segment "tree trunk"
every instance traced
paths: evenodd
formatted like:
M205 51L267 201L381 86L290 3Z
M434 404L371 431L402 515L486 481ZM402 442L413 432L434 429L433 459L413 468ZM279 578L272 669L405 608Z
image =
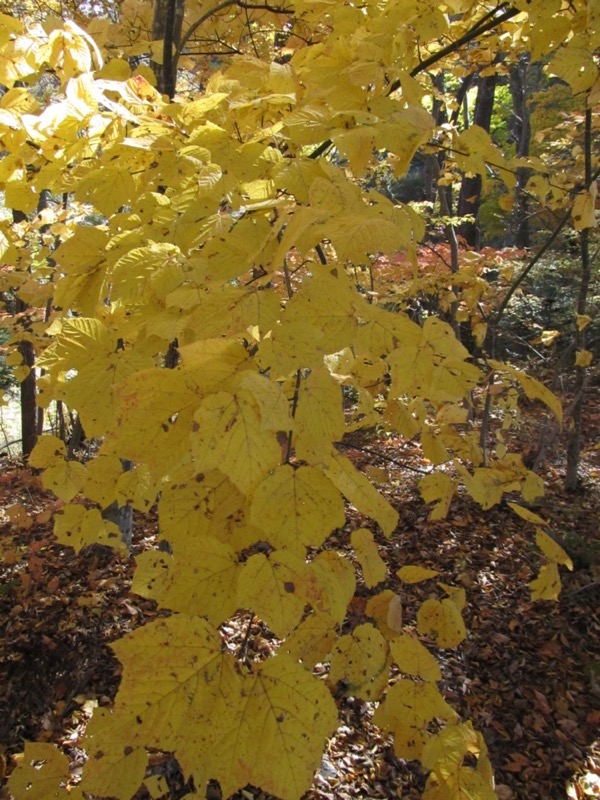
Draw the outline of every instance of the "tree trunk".
M513 111L510 125L512 136L515 142L517 157L525 157L529 155L531 133L530 114L528 103L530 68L530 59L529 54L523 54L519 61L511 70L509 78L509 87L513 103ZM514 190L513 223L509 232L508 244L523 248L529 247L530 243L529 216L529 199L524 190L531 171L524 167L518 167L516 177L516 182Z
M578 485L582 435L583 415L587 377L589 371L588 367L580 365L576 367L575 392L572 417L573 423L567 451L567 462L565 484L566 490L575 490ZM589 228L585 228L580 231L581 275L576 311L579 316L586 316L592 264L590 255L589 238ZM592 110L587 108L585 118L584 146L585 162L585 188L590 190L592 181ZM586 329L577 327L575 343L577 351L586 350Z
M469 215L474 219L470 221L464 221L459 228L459 233L470 246L475 247L479 246L479 232L477 224L477 220L479 209L481 203L482 179L481 175L476 175L472 177L465 176L462 182L457 205L457 215L461 217ZM474 113L473 124L478 126L489 132L492 116L497 76L493 74L479 79L478 89Z
M162 41L162 61L151 61L151 65L157 80L157 89L172 99L175 93L177 65L176 66L175 50L181 39L185 0L154 0L154 13L152 37L154 42Z

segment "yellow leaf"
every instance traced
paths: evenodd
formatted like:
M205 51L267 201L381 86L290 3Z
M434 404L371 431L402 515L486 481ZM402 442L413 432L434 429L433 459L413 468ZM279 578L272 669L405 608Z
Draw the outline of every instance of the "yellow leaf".
M406 679L400 679L388 691L385 699L375 712L373 719L374 724L394 734L394 751L399 758L413 759L420 758L424 746L431 736L426 729L427 724L435 718L449 722L455 722L458 716L444 699L438 689L430 682L421 683Z
M294 419L295 423L294 446L299 457L306 460L322 459L330 450L332 443L341 440L344 434L344 421L341 386L330 374L326 368L322 367L312 371L308 377L301 382L298 394L297 410Z
M372 532L367 529L357 529L351 533L351 543L362 569L364 581L367 587L371 588L384 580L387 575L387 567L380 555L377 545L374 540Z
M225 745L224 756L228 759L239 786L249 782L276 796L299 799L309 787L320 763L325 742L338 725L337 710L329 691L323 682L285 655L277 655L253 667L253 673L246 678L242 690L241 710L237 714L235 733ZM221 776L217 776L223 786Z
M486 776L480 773L475 767L460 766L445 777L440 777L436 771L429 775L423 796L423 800L445 800L456 797L466 800L497 800L497 795L493 787L493 780L489 780Z
M507 504L518 516L527 521L537 525L547 525L548 523L538 515L524 507L512 502L508 502Z
M219 391L202 401L194 415L195 426L192 436L192 446L199 468L207 470L220 469L242 493L246 493L255 488L281 460L281 453L275 433L263 430L258 409L254 403L242 393L234 395Z
M561 584L558 569L556 562L553 561L542 565L537 578L530 582L531 598L533 601L542 600L557 600L559 596L561 588Z
M544 554L549 561L564 565L571 571L573 568L573 564L571 559L560 545L542 529L537 529L536 534L536 544Z
M159 515L162 535L170 541L175 536L183 551L186 541L199 536L212 536L232 545L235 550L248 546L253 542L243 540L246 532L243 494L218 470L199 473L194 469L187 469L183 467L173 472L162 486L159 504Z
M48 743L40 743L26 742L24 752L18 759L17 767L13 771L8 780L8 790L13 798L29 798L33 800L66 800L69 796L65 786L69 778L69 759L55 746Z
M479 746L478 737L470 724L459 723L455 725L450 725L434 734L424 748L421 760L424 767L429 770L435 770L437 774L446 777L455 774L462 765L464 758L468 753L476 756L479 752Z
M469 353L457 339L451 327L446 323L434 317L428 317L422 329L420 341L416 344L401 342L389 357L392 381L390 392L393 397L400 397L406 394L417 395L436 402L451 402L461 398L476 385L480 375L478 368L467 361Z
M595 182L594 185L594 190L584 190L578 193L574 200L572 212L573 223L575 230L581 230L595 227L596 223L595 206L595 202L597 191Z
M137 188L135 180L129 172L117 167L104 166L100 169L94 169L77 185L76 198L82 202L94 205L101 214L109 216L117 211L120 206L133 204L137 196Z
M522 388L530 399L539 399L553 412L560 424L562 424L562 407L560 401L548 388L538 381L519 370L509 365L491 359L489 363L492 367L500 372L505 372L518 381Z
M69 461L65 459L58 460L47 466L42 476L42 481L44 488L53 491L55 495L66 502L72 500L81 490L85 477L85 469L84 465L76 461Z
M417 613L417 625L419 633L425 636L429 636L435 640L437 645L444 648L452 648L461 643L466 638L466 629L460 612L456 604L449 597L441 601L430 599L426 600L420 607Z
M151 747L174 752L184 773L203 786L211 778L218 778L227 797L243 784L229 760L232 756L231 749L236 747L240 726L240 698L245 694L243 678L235 670L234 659L221 651L221 640L217 631L204 619L177 614L165 619L159 619L142 627L111 645L124 668L113 716L106 718L107 732L96 731L96 736L102 735L102 746L98 758L116 759L123 754L124 748Z
M321 593L320 599L315 603L315 610L326 614L333 618L336 622L341 623L345 618L348 605L355 592L356 582L354 569L351 563L341 555L334 551L326 550L317 555L309 564L310 569L316 577Z
M360 511L375 520L380 526L384 534L389 537L396 527L398 519L398 513L361 473L356 470L350 461L337 453L332 453L326 465L326 474L332 482L353 505Z
M403 582L411 584L418 583L436 577L439 573L439 571L416 565L411 566L409 565L399 569L396 574Z
M343 526L345 519L345 511L341 494L321 470L315 467L301 467L294 469L288 464L275 469L256 487L251 508L251 521L264 535L274 547L291 547L298 551L308 547L319 547L333 529Z
M278 638L285 638L299 623L302 617L307 603L317 601L319 593L315 576L308 568L304 559L284 550L275 550L267 556L260 553L252 556L241 566L238 584L237 602L236 606L254 611L265 622Z
M590 316L577 314L576 319L577 329L580 331L587 327L593 320Z
M63 460L66 455L66 447L63 441L56 436L45 435L39 438L29 457L28 461L29 465L37 469L42 469L58 461Z
M390 640L397 636L402 630L402 607L401 598L390 589L386 589L368 598L366 605L365 612L375 623L386 639Z
M456 607L459 612L462 612L466 605L466 593L464 588L448 585L442 582L438 582L438 586L444 590L449 597L449 599Z
M115 499L116 492L115 487L123 471L122 463L118 458L99 455L86 463L82 491L86 497L96 502L104 508L111 504Z
M215 627L228 619L237 609L236 591L239 569L235 553L230 546L211 537L178 535L173 529L167 540L174 551L172 556L156 551L147 551L138 557L132 590L140 595L154 599L163 607L182 613L206 617Z
M344 693L366 700L378 700L387 686L389 672L388 645L381 633L371 623L365 623L358 626L350 634L340 637L331 651L329 680L334 684L341 682Z
M309 614L291 634L287 637L281 648L294 660L301 661L306 669L312 670L316 664L326 659L337 637L335 621L325 613L315 612Z
M436 682L442 679L441 672L438 662L419 640L412 635L404 634L390 642L390 649L393 660L404 674L415 676L429 682Z
M103 519L98 509L87 509L83 506L78 504L71 504L65 506L55 514L55 519L54 533L58 542L64 545L71 546L78 552L82 547L97 543L119 550L124 550L125 546L122 541L120 532L116 525Z
M577 46L576 42L570 42L555 51L547 68L549 74L556 75L569 84L575 94L586 92L593 87L598 77L598 68L595 62L593 53L586 47Z
M129 800L137 791L143 782L148 760L144 747L132 747L127 743L128 737L127 726L119 728L118 722L107 708L97 708L85 730L84 748L89 755L82 772L82 787L89 795L104 797L114 797L120 800ZM115 746L115 742L122 743Z
M593 354L591 351L583 349L585 350L578 350L576 353L575 365L581 367L589 367L593 360Z
M439 472L424 476L419 482L419 489L425 502L430 503L438 501L436 505L430 513L429 518L433 520L445 519L457 484L450 476L444 473Z

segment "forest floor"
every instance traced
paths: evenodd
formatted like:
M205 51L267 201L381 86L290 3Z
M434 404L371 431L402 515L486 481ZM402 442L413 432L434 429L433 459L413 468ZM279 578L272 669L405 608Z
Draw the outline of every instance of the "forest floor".
M416 482L425 463L417 445L373 437L344 445L344 451L360 469L369 465L387 470L389 481L382 490L400 513L399 527L390 539L378 539L391 576L403 565L417 563L440 571L440 580L466 588L468 638L455 650L437 650L443 673L442 691L452 706L485 735L495 773L499 800L555 800L600 797L600 449L600 398L596 395L587 406L581 489L573 493L564 492L564 442L556 443L542 469L548 492L535 508L576 557L573 572L560 568L564 588L558 602L531 602L528 584L540 565L533 526L515 515L504 502L486 513L464 495L454 498L446 521L429 521L429 509L418 497ZM137 553L156 546L156 517L136 515L132 556L119 558L104 549L87 548L78 554L53 542L52 517L60 504L41 488L38 477L16 461L5 461L0 490L0 768L9 773L25 739L56 743L69 757L76 777L86 757L78 744L95 705L109 706L119 685L120 666L108 647L110 642L157 616L155 604L128 592ZM342 699L342 725L330 743L306 800L401 797L410 800L420 797L427 776L413 763L395 757L391 740L371 724L372 704ZM181 775L167 753L152 755L152 772L163 779L164 797L177 798L186 794ZM427 584L407 585L392 577L387 585L402 596L405 624L413 628L417 608L427 594ZM350 507L347 527L335 533L331 545L350 555L349 531L366 522ZM539 409L532 407L517 437L521 442L537 440ZM267 796L249 787L236 798L268 800ZM256 621L250 643L258 648L265 632ZM241 618L226 635L242 636L248 620ZM359 621L364 608L359 601L351 607L352 622ZM147 800L151 795L142 790L136 800Z

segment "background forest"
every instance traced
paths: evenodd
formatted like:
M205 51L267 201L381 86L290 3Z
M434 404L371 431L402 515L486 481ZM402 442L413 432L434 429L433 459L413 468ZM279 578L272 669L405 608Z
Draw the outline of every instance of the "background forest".
M600 795L598 746L600 645L598 440L600 91L600 6L592 0L408 0L154 1L31 3L0 4L0 262L2 381L8 407L20 406L21 432L2 430L7 468L0 481L2 767L11 798L278 798L423 797L427 800L592 797Z

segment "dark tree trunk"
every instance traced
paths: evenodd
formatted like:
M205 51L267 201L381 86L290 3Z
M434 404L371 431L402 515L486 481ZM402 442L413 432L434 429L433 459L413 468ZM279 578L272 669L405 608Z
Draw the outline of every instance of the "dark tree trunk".
M479 243L479 232L477 222L478 213L481 202L482 178L479 174L471 177L465 176L462 182L458 200L457 211L459 217L470 215L473 220L460 223L459 232L467 244L473 247L477 247ZM492 117L497 76L493 74L479 79L478 89L474 113L473 124L478 126L489 132Z
M529 153L531 133L530 114L528 103L530 68L529 54L524 54L510 72L509 81L509 86L513 104L513 112L510 124L511 131L516 147L516 157L527 157ZM524 167L518 167L514 192L513 223L509 236L508 244L523 248L530 247L529 212L529 199L524 190L531 171Z
M23 360L23 366L29 367L29 372L20 385L21 436L23 458L28 458L36 444L38 436L36 393L35 360L35 354L33 344L28 341L24 340L19 343L18 348ZM19 300L18 305L19 311L25 310L26 306Z
M175 50L181 39L185 0L154 0L154 13L152 37L154 41L162 41L162 63L152 60L151 65L156 77L158 90L172 99L175 93L176 77L177 68Z
M31 453L37 441L37 415L36 392L35 359L35 353L33 343L25 337L18 345L18 350L22 358L22 365L30 371L20 384L21 439L23 456L26 460ZM21 299L17 298L15 309L15 314L24 314L29 307ZM17 223L25 222L27 215L21 211L16 209L12 211L13 221ZM24 332L29 327L29 323L23 321Z

